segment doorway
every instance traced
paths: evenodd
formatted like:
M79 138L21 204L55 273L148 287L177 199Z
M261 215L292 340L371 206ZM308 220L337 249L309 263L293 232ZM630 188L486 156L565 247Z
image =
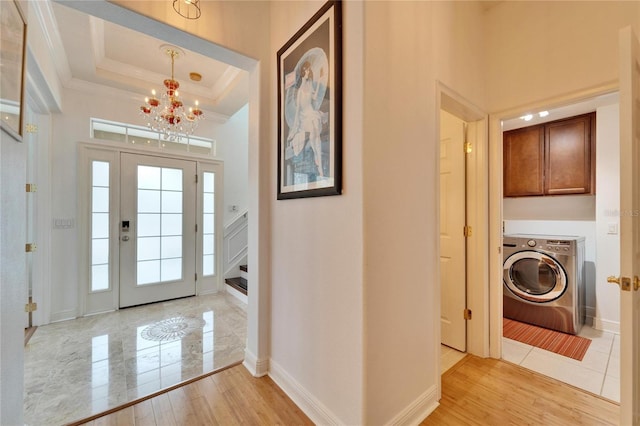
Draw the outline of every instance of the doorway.
M440 247L441 325L440 329L442 346L437 357L441 363L441 370L452 358L454 363L466 352L481 356L489 356L488 295L484 289L488 288L488 255L486 248L488 209L486 189L488 185L488 169L484 163L488 159L487 138L487 116L483 111L440 82L438 88L440 132L439 137L439 198L440 208L439 215ZM448 346L456 347L455 352L449 352ZM454 129L452 134L447 132L446 127ZM450 157L454 152L457 159ZM451 332L455 337L451 340Z
M223 202L223 164L213 160L205 161L176 156L167 157L134 150L122 151L115 147L108 149L104 145L80 144L79 174L82 184L80 202L80 226L83 231L83 249L80 261L84 266L81 281L86 283L81 294L82 316L132 306L202 294L217 292L221 288L222 218L220 213Z
M119 249L120 281L119 308L196 295L196 267L195 263L196 243L196 162L190 161L128 153L121 153L120 228ZM208 222L202 226L213 229L215 225ZM93 193L101 189L94 182ZM209 219L214 222L215 212L214 208ZM92 259L92 268L97 268L94 263ZM94 250L91 257L97 256Z
M490 247L494 241L502 248L502 234L564 235L585 237L584 288L586 292L585 323L579 335L592 341L585 358L590 361L581 363L519 342L502 338L502 285L503 253L491 263L497 273L491 273L492 305L501 307L492 311L492 331L499 331L500 342L492 342L492 357L496 343L501 346L496 358L501 358L615 401L619 399L619 361L618 316L619 295L615 287L606 284L606 271L617 270L619 248L618 221L610 207L619 205L617 175L619 156L617 149L618 97L609 87L601 90L552 102L530 106L530 110L511 111L498 119L499 123L492 122L492 134L497 142L496 151L492 168L501 180L490 188L500 190L500 222L491 225L502 230L498 240L490 240ZM562 119L596 111L596 155L594 160L596 189L594 195L578 195L502 198L502 132L510 130ZM490 239L496 238L493 231Z

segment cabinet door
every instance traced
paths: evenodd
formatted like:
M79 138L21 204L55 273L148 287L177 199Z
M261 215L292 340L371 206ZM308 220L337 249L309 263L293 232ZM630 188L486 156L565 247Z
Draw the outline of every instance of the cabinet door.
M504 196L508 197L519 196L528 196L543 195L544 191L543 183L544 161L544 126L532 126L526 128L505 132L503 136L503 162Z
M570 194L585 194L592 193L593 184L592 163L593 158L592 127L595 123L595 114L588 114L565 120L549 123L545 127L545 153L546 159L545 194L553 195Z

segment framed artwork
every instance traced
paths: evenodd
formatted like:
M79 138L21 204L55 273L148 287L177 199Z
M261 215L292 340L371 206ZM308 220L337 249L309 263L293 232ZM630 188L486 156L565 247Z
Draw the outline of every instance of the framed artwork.
M16 0L9 1L0 1L0 67L2 71L0 75L0 109L1 115L0 128L17 140L21 142L23 134L24 88L26 45L26 23Z
M342 154L342 25L340 1L329 1L277 52L278 98L278 185L277 200L341 194Z

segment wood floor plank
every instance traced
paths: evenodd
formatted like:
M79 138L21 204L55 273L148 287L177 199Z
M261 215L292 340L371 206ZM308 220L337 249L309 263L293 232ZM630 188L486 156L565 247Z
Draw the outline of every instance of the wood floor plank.
M556 426L577 425L617 425L619 421L619 405L581 390L506 362L493 359L484 359L469 355L442 376L442 398L439 406L421 425L455 426L462 425L545 425Z
M136 426L155 426L156 422L153 407L151 400L145 400L133 406L134 412L134 421Z
M173 409L170 402L168 395L166 394L161 394L151 399L152 407L153 407L156 425L173 426L178 426L173 413Z
M439 407L420 424L441 426L526 425L565 426L570 425L617 425L619 421L619 406L599 397L514 365L496 359L483 359L469 355L442 375L442 397ZM121 426L138 425L177 426L182 425L313 425L310 420L269 377L254 378L240 365L207 377L87 423L94 426L115 425Z

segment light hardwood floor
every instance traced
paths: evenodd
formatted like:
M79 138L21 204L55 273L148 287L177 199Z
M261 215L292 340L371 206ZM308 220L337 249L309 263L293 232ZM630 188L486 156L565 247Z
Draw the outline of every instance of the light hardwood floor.
M442 397L439 407L420 424L441 426L466 425L619 425L619 409L618 405L591 394L501 360L484 359L468 355L442 375ZM121 426L138 425L176 426L187 425L236 425L240 424L263 425L311 425L312 423L269 377L255 378L241 365L237 365L105 416L73 425L116 425Z
M242 425L314 425L311 421L284 393L269 377L253 378L243 365L239 364L229 368L161 394L110 414L88 421L81 421L72 425L154 426Z
M451 426L456 425L556 425L560 426L577 425L619 425L619 406L615 403L510 363L494 359L484 359L468 355L442 376L442 398L439 406L421 425Z

